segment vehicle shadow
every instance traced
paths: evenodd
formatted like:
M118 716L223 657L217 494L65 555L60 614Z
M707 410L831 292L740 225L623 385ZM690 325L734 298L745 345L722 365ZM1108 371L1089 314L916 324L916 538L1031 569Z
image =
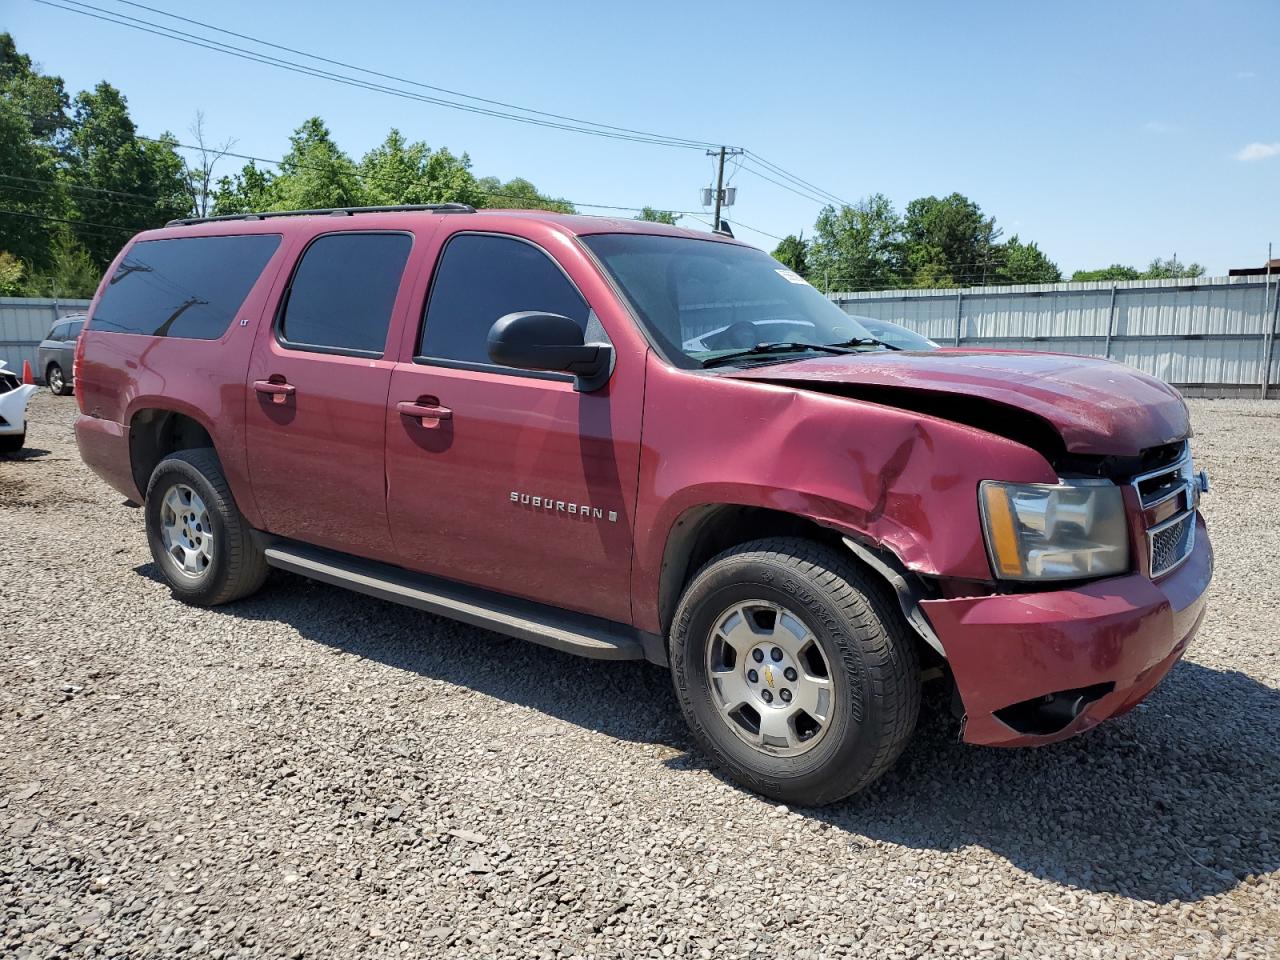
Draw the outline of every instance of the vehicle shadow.
M929 698L912 742L895 767L864 793L836 805L795 811L845 832L854 851L865 836L921 850L952 850L975 845L992 851L1034 876L1085 889L1163 903L1196 900L1231 890L1247 877L1280 870L1280 692L1242 674L1183 661L1140 708L1082 737L1041 749L1005 750L962 745L942 697ZM686 731L666 671L643 663L585 660L276 571L260 594L217 610L230 617L288 622L310 640L402 670L459 685L616 738L667 745L681 751L667 766L701 776L715 774ZM158 572L148 563L136 571L158 582Z
M0 460L21 461L36 459L47 456L52 452L50 450L38 448L25 447L15 452L0 453Z

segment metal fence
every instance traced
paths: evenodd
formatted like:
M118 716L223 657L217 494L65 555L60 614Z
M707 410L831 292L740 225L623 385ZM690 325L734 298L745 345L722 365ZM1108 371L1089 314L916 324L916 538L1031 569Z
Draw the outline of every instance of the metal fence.
M944 345L1063 352L1116 359L1173 384L1191 396L1228 396L1280 395L1280 369L1275 346L1278 312L1277 277L1249 276L1141 281L1070 283L953 289L907 289L827 294L846 312L899 323Z
M43 379L43 371L37 369L36 347L45 337L56 320L68 315L84 312L89 307L90 300L66 300L35 298L0 298L0 361L6 362L11 370L20 374L24 360L29 361L37 378Z

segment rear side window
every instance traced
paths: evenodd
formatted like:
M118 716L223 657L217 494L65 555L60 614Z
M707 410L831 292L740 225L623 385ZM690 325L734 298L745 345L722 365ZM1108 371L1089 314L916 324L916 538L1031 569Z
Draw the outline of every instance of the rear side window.
M395 233L342 233L322 236L308 246L295 272L281 315L279 333L286 345L319 351L379 355L383 354L392 311L412 243L410 235Z
M281 241L279 235L244 235L221 237L197 237L139 242L130 248L106 286L93 317L93 330L98 331L198 339L217 339L223 335Z
M486 338L493 323L512 312L541 311L566 316L577 322L585 331L590 311L588 305L558 266L537 247L513 238L490 235L460 234L449 241L437 267L430 295L418 355L427 358L490 364Z

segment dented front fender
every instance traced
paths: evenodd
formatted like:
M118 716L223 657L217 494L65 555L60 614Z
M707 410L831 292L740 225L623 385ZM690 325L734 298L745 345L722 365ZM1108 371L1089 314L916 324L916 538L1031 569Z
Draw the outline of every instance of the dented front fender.
M651 357L646 391L633 574L634 613L641 628L659 631L658 588L667 537L678 519L690 509L710 504L757 506L800 516L893 551L907 569L924 575L979 580L991 579L978 517L977 483L992 478L1023 482L1054 482L1056 473L1042 455L1018 443L969 426L862 401L749 380L677 371ZM697 389L665 380L698 377Z

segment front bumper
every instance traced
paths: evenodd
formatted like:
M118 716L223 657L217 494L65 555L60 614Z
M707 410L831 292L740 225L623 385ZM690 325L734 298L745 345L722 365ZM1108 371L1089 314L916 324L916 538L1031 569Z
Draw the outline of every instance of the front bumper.
M1181 657L1203 618L1214 557L1202 519L1198 515L1195 548L1177 569L1156 581L1137 574L1104 580L1067 590L924 601L920 602L944 648L965 713L963 739L968 743L1009 746L1046 744L1074 736L1134 707L1157 685Z
M0 435L12 435L24 433L26 429L26 415L29 399L38 389L35 385L24 384L0 395Z

